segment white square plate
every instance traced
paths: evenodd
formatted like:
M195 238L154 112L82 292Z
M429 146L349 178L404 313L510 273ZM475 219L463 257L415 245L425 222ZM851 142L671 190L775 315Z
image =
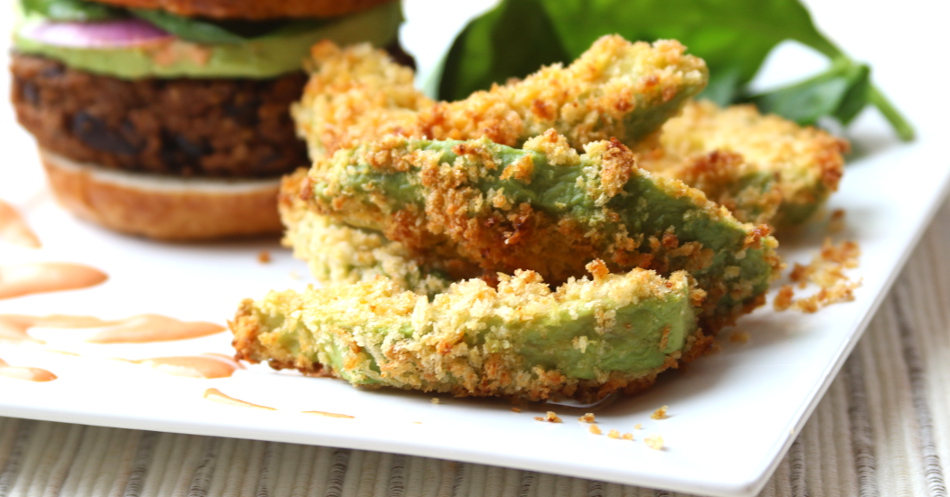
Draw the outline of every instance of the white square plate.
M723 342L722 352L695 361L687 371L667 374L645 395L620 399L595 411L600 428L634 433L634 442L593 435L577 419L586 409L563 406L533 406L517 414L506 401L443 399L435 404L428 395L354 389L340 380L307 378L256 366L216 380L175 377L142 365L116 360L215 352L231 354L229 333L163 343L98 345L83 341L84 331L37 330L46 345L0 342L0 357L13 365L52 370L59 378L43 384L0 377L0 415L121 427L368 449L514 467L696 493L729 496L751 496L761 488L855 344L944 195L950 174L944 117L948 112L941 75L926 47L950 47L940 14L922 0L902 3L903 18L895 19L887 6L863 5L859 19L848 6L830 2L811 7L820 26L858 59L872 63L875 80L917 127L918 140L900 144L876 112L865 112L849 131L856 152L829 209L845 209L847 228L835 238L857 240L862 248L861 265L850 275L864 279L854 302L832 306L813 315L762 309L740 321L740 328L752 336L747 344ZM111 319L150 313L225 324L244 297L261 297L269 289L305 286L308 277L304 263L294 260L272 240L190 245L162 244L117 235L76 220L58 208L45 188L31 139L14 122L9 104L3 104L0 124L4 165L0 173L0 198L20 208L44 244L40 251L0 244L0 263L43 260L77 262L100 268L110 275L106 283L87 289L0 300L0 314L76 314ZM789 261L807 262L817 250L826 228L820 224L783 242L782 253ZM802 73L810 58L793 51L770 62L767 75L774 81ZM203 395L210 388L273 411L212 402ZM407 0L410 24L440 13ZM663 436L666 448L655 452L642 442L648 434ZM559 425L532 419L550 408L565 420ZM661 405L670 405L668 420L650 420L650 414ZM274 260L266 265L256 259L261 249L269 250ZM322 411L353 416L349 418L319 416L301 411ZM1 91L8 92L9 76L3 75Z

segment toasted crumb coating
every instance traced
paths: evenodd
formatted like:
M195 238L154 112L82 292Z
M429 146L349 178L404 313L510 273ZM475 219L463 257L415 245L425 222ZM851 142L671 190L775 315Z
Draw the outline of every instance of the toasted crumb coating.
M411 258L409 252L399 243L388 240L381 233L352 227L332 221L329 217L309 209L299 195L300 183L306 178L307 170L302 168L295 173L284 178L279 199L279 210L283 224L286 228L282 243L293 249L294 256L307 262L311 273L317 281L327 285L354 283L372 281L381 277L390 279L398 288L430 297L446 290L451 283L444 268L434 267L422 267ZM481 273L477 267L472 265L467 269L456 268L454 273L475 276Z
M631 393L651 385L658 373L702 354L711 342L696 326L690 279L685 272L676 272L667 280L648 270L636 269L621 275L608 273L602 262L591 262L593 279L570 280L553 292L535 271L519 271L513 276L499 275L497 289L478 279L458 282L432 300L401 289L387 279L303 291L270 292L262 301L244 300L231 326L238 358L254 362L268 361L275 368L295 368L304 372L336 375L358 386L377 387L384 386L466 396L515 396L537 401L565 396L591 402L621 389Z
M680 179L691 186L701 189L713 200L731 209L740 220L782 227L804 223L837 187L843 172L843 155L848 149L848 143L816 128L803 127L775 115L762 115L751 105L734 106L723 109L708 101L688 102L680 116L669 120L662 128L661 147L641 158L640 166L661 175Z
M664 275L685 268L708 294L702 323L711 333L762 303L768 284L781 264L774 250L778 244L765 227L738 223L726 209L709 202L701 192L675 180L656 177L636 167L636 155L617 141L589 143L583 156L576 153L565 138L552 131L528 141L523 149L514 149L483 140L438 142L390 136L378 142L337 152L332 159L317 162L299 188L307 208L353 227L383 233L422 268L440 268L452 279L469 277L473 262L489 279L497 272L511 274L518 269L534 269L553 285L584 274L584 264L596 258L604 259L613 272L638 267L654 269Z
M478 92L459 102L435 102L425 97L412 86L412 71L391 61L385 53L364 45L341 49L329 42L318 43L311 51L313 70L302 99L292 110L300 135L306 139L313 159L389 134L437 140L487 138L499 144L519 146L529 138L552 128L567 137L572 147L579 150L589 142L616 138L629 146L656 141L650 139L665 121L678 113L684 102L704 89L707 79L707 68L701 59L685 54L685 47L673 40L631 43L616 35L601 38L567 68L557 64L544 68L520 81Z
M367 44L355 45L342 49L329 40L324 40L311 47L311 74L300 101L291 106L291 114L296 124L297 134L307 142L312 161L331 154L336 150L363 141L372 141L384 134L401 134L414 132L418 128L419 112L433 106L435 102L413 87L414 73L411 68L397 64L388 54Z

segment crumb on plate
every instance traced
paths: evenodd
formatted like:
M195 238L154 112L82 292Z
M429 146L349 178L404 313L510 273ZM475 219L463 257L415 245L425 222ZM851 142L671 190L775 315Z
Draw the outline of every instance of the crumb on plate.
M269 251L267 250L262 250L257 254L257 259L259 263L264 264L271 262L271 256Z
M562 418L558 417L556 413L552 411L547 411L545 416L538 416L534 418L535 420L553 423L562 423Z
M842 209L836 209L831 213L828 224L827 228L828 232L833 234L842 232L845 227L845 211Z
M658 435L652 435L647 437L643 440L649 448L656 450L662 450L664 447L664 442L662 437Z
M835 245L830 238L826 238L819 254L807 265L795 264L789 275L790 280L800 288L805 288L810 283L819 287L818 292L795 300L792 285L783 286L773 302L773 307L780 312L791 308L807 313L813 313L824 307L835 303L853 301L855 289L862 285L860 280L852 280L844 274L844 270L858 267L860 252L860 246L854 241L845 241Z

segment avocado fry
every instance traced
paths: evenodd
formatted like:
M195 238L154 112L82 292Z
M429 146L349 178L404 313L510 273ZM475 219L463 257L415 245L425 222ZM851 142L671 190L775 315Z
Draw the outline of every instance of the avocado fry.
M640 166L659 175L678 179L705 192L709 198L729 208L737 218L745 222L764 223L780 228L803 224L837 188L843 172L843 155L848 149L848 143L817 128L803 127L775 115L761 115L751 104L721 108L708 101L688 102L680 116L669 120L662 128L661 147L641 156Z
M573 148L579 150L589 142L616 138L629 147L655 145L656 132L665 121L679 113L682 105L705 87L708 75L705 64L701 59L685 54L685 47L673 40L631 43L616 35L601 38L567 68L557 64L544 68L522 80L475 93L465 100L454 102L433 102L413 87L413 71L393 62L385 53L364 45L340 49L330 42L319 43L311 51L313 70L301 101L291 108L300 135L307 139L312 159L332 155L336 150L375 140L386 134L437 140L462 140L486 137L499 144L518 146L551 128L565 136Z
M517 271L514 276L498 275L497 289L478 278L457 283L431 300L400 288L388 278L296 292L272 292L260 301L245 300L231 323L238 358L254 362L268 361L274 368L295 368L308 374L330 374L364 387L392 387L467 396L514 396L536 401L569 396L584 401L596 401L616 391L634 392L650 386L658 373L702 354L711 341L696 326L694 301L701 296L683 270L664 278L649 270L635 269L621 275L610 274L602 262L594 261L588 265L594 279L570 279L554 292L534 271Z
M486 277L526 268L537 272L553 286L583 274L585 264L601 258L614 273L638 267L653 269L664 275L686 269L708 295L701 316L701 325L712 333L763 302L769 283L780 264L774 249L778 245L765 226L738 223L726 209L707 200L703 193L676 180L658 177L636 167L635 154L615 140L589 143L581 156L553 130L526 142L523 149L510 148L485 139L468 141L430 141L391 136L374 143L339 151L330 159L316 163L299 188L307 208L351 227L378 232L395 243L425 271L432 269L454 280L472 277L473 265Z

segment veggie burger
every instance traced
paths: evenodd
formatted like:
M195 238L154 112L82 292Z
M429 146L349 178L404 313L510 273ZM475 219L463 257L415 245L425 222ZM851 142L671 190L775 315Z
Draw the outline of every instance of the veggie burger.
M396 41L401 15L399 2L384 0L20 0L21 18L14 35L12 100L20 123L35 136L50 185L59 202L79 216L119 231L161 239L196 239L278 232L281 227L275 206L280 176L308 163L305 144L296 138L288 107L301 94L306 78L300 66L311 45L324 38L343 44L368 41L377 46L398 49Z

